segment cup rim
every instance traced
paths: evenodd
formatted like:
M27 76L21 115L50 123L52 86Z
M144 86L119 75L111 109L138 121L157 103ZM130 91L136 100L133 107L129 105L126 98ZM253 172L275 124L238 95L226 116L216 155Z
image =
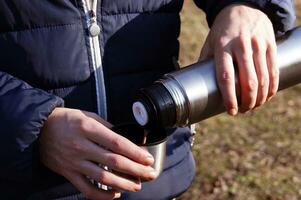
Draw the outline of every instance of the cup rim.
M167 141L167 138L166 138L162 139L162 140L150 143L142 144L136 144L139 146L143 146L141 147L146 146L153 146L164 143Z
M153 146L163 143L167 141L167 136L168 138L167 134L164 138L158 141L153 142L144 144L139 143L135 145L137 145L142 147L146 146L145 147L149 146ZM137 124L133 123L122 123L115 125L110 129L115 132L115 131L118 127L133 126L140 127L138 128L144 129L143 127ZM124 137L123 135L118 133L117 131L116 133Z

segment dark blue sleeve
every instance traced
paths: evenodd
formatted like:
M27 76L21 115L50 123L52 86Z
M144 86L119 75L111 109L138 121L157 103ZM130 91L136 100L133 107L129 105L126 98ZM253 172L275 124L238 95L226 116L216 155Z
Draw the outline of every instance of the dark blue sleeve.
M207 16L207 21L210 28L213 23L215 18L220 11L227 6L231 4L238 3L247 4L257 8L264 12L269 18L272 21L276 35L279 36L285 32L293 27L294 23L296 17L292 0L194 0L197 5L204 10Z
M34 159L33 148L37 140L43 124L55 107L63 106L63 100L42 90L34 88L22 81L13 77L6 73L0 71L0 178L4 180L22 182L26 182L31 181Z

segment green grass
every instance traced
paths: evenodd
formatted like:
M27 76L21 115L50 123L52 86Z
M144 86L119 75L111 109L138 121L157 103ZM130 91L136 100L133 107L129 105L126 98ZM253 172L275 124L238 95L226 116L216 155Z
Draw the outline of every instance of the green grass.
M197 166L197 174L191 188L178 199L183 200L231 200L293 200L301 199L301 85L299 85L278 93L272 100L260 108L249 113L235 117L231 117L225 114L220 115L201 122L197 126L196 142L193 148ZM208 32L203 13L193 5L192 1L186 1L182 14L181 49L180 62L183 67L196 61L198 57L200 49ZM299 21L301 16L301 4L297 6Z

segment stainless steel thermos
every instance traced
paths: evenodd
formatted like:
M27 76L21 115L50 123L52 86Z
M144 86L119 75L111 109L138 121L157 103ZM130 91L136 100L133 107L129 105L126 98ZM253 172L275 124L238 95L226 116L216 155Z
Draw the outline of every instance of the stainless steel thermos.
M158 126L167 127L184 126L195 123L225 111L222 100L222 97L217 84L215 66L214 60L208 60L206 61L197 63L174 72L166 74L159 80L149 87L140 90L132 107L134 116L137 122L143 126ZM277 58L280 75L279 90L281 90L297 84L301 82L301 27L297 27L284 35L278 42L278 53Z

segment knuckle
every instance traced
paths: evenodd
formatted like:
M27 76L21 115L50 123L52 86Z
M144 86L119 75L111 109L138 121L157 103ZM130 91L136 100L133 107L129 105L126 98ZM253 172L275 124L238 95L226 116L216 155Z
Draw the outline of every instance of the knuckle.
M222 47L226 46L229 42L229 39L226 37L220 37L217 41L217 45L218 47Z
M262 77L258 83L258 87L260 87L262 89L266 87L267 87L269 81L270 80L266 77L263 78Z
M222 84L227 84L231 83L234 79L234 75L227 71L223 71L219 74L218 79L218 81Z
M78 127L79 131L84 132L88 132L91 128L91 124L89 120L82 119L78 121Z
M113 139L112 137L111 143L115 150L120 151L122 149L123 145L122 139L121 139L118 137L114 137Z
M121 166L120 160L119 156L111 156L109 159L110 164L112 168L117 169L119 169Z
M257 90L258 88L258 81L255 79L249 79L246 84L245 87L246 87L245 89L249 92L253 92ZM251 95L250 96L251 98Z
M71 146L72 144L72 148L77 152L82 152L83 150L83 145L79 142L77 140L73 140Z
M251 60L248 54L246 53L248 52L243 52L243 53L240 59L241 59L241 60L243 67L247 67L251 61Z
M274 81L275 80L279 79L279 69L277 68L273 68L271 71L271 77Z

